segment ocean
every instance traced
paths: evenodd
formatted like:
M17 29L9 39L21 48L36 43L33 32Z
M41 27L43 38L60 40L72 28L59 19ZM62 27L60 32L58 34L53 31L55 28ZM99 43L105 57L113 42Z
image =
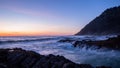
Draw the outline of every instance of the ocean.
M21 48L27 50L31 50L43 55L50 55L48 54L59 55L64 56L66 58L76 63L85 64L90 64L94 66L102 66L102 65L106 66L110 66L114 68L120 68L120 51L116 50L104 49L105 48L101 49L97 49L94 47L92 47L86 48L86 46L82 47L73 47L73 45L71 43L65 42L64 43L58 42L59 40L69 38L69 39L80 40L103 40L107 39L113 36L9 36L5 37L0 37L0 48L6 49L7 48Z

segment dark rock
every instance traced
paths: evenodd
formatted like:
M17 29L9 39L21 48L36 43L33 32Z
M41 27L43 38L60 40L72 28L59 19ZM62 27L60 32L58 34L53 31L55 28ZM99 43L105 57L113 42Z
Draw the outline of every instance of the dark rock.
M1 62L5 63L3 62L7 60L7 56L6 56L8 52L8 49L4 50L6 49L0 49L0 62Z
M79 67L82 68L94 68L89 64L80 64Z
M119 35L116 37L110 38L106 40L94 41L84 41L86 40L82 41L75 41L75 43L73 45L74 47L81 46L79 47L83 46L84 48L83 44L84 44L88 46L96 46L98 49L104 47L102 48L106 47L104 48L115 49L120 50L120 36Z
M0 64L0 68L8 68L5 64L1 63Z
M57 42L69 42L70 43L74 41L74 40L68 38L66 39L62 39Z
M84 40L80 41L76 41L73 43L74 47L81 46L79 45L85 44L88 42Z
M63 66L63 68L75 68L75 65L72 63L65 63Z
M47 56L41 55L35 52L31 51L27 51L20 48L15 48L13 49L0 49L0 68L93 68L91 65L87 64L78 64L74 63L71 61L67 59L62 56L55 56L51 54Z
M99 66L97 67L95 68L110 68L112 67L101 66Z
M116 7L114 7L106 10L99 16L97 17L84 27L81 31L76 34L77 35L116 35L120 34L120 6Z

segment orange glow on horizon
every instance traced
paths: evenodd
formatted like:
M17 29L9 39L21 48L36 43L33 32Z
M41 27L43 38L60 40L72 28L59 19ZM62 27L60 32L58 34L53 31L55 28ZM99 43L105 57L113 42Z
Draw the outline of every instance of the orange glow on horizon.
M4 23L0 25L0 36L57 36L68 35L72 35L72 34L71 30L64 30L64 28L60 28L56 26L51 25L47 25L35 24L19 24L21 23L17 24L19 23L14 24L10 23L12 24L4 24Z
M67 35L71 35L67 33L62 33L50 32L30 32L32 33L28 32L8 32L10 33L6 32L0 32L0 36L54 36Z

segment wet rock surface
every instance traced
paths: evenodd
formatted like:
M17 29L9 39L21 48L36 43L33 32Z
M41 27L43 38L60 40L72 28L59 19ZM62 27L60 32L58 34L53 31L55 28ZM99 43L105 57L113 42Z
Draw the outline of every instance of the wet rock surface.
M74 63L71 61L67 59L62 56L55 56L51 54L46 56L38 54L38 53L31 51L27 51L20 48L15 48L13 49L0 49L0 68L93 68L91 65L87 64L78 64ZM111 68L109 67L96 67L99 68Z
M111 49L115 49L120 50L120 34L119 36L107 39L108 40L95 41L84 41L86 40L82 41L75 41L74 45L73 43L74 47L79 46L83 44L85 44L89 46L94 45L92 46L97 46L99 48L103 48L103 47Z
M96 47L98 49L102 48L106 48L111 49L120 50L120 35L116 36L118 37L113 37L106 40L99 40L95 41L89 40L80 40L82 41L78 40L74 40L70 41L68 39L64 39L59 42L64 42L73 43L71 44L75 47L84 47L85 46L89 48L90 47Z

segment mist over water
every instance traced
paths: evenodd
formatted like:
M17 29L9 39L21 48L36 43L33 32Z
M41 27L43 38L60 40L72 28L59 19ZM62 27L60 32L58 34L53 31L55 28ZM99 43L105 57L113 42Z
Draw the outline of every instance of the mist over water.
M90 64L94 66L99 66L103 65L108 66L112 66L114 68L119 68L120 66L120 51L115 50L101 49L96 49L95 47L91 47L87 48L85 44L84 47L78 47L74 48L71 43L63 43L57 42L61 39L70 38L68 39L81 40L90 40L88 39L95 40L104 40L108 38L108 36L103 36L99 37L95 36L94 37L86 36L65 36L43 37L44 36L40 37L36 36L34 37L0 37L0 48L13 48L17 47L18 48L22 48L26 50L31 50L41 54L44 55L52 54L57 55L61 55L72 61L76 63L85 64Z

